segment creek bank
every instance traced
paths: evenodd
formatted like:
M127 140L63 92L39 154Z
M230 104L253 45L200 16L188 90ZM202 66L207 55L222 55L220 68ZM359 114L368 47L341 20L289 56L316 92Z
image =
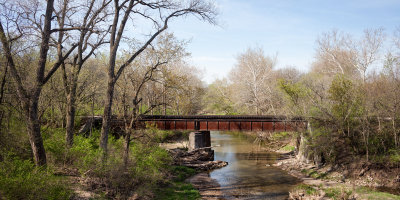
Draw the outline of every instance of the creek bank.
M179 166L183 166L195 169L197 173L193 176L189 177L185 180L186 183L190 183L194 188L198 190L200 195L202 199L223 199L223 194L221 190L220 186L216 180L210 178L209 173L210 170L221 168L228 165L228 162L222 161L214 161L214 151L209 147L196 149L192 151L187 151L188 141L180 141L175 143L163 143L159 145L168 150L170 154L173 159L173 164Z
M361 158L350 154L342 155L340 160L334 165L324 163L323 157L313 154L312 150L308 145L306 139L301 135L286 133L264 133L260 132L256 134L245 132L243 135L255 141L261 141L264 150L269 151L274 151L280 154L280 158L272 165L286 171L291 175L296 177L303 181L299 186L293 189L290 193L290 199L388 199L400 199L400 170L400 166L386 163L377 163L367 162ZM286 150L286 147L291 147L291 150Z
M214 161L214 152L211 147L200 148L189 151L187 149L188 141L179 141L174 143L161 143L159 147L165 148L169 153L173 159L173 165L189 167L195 169L199 171L207 171L224 167L224 166L228 165L228 162L222 161Z
M186 151L182 149L173 149L169 150L170 153L173 158L174 162L174 165L190 167L200 171L208 171L214 169L221 168L227 165L228 165L228 163L224 161L214 161L214 151L210 148L212 147L209 147L205 148L201 148L190 151Z
M329 199L333 198L346 199L400 199L399 192L398 182L400 182L400 174L398 169L387 166L386 169L379 167L360 161L352 160L354 161L346 165L325 165L323 166L308 162L302 162L300 156L295 156L294 152L281 153L281 157L277 163L273 165L284 170L303 181L301 185L290 192L290 199ZM385 192L381 192L380 187L388 190L391 194Z
M223 193L221 189L221 185L214 179L210 177L209 172L202 172L200 173L195 175L191 177L186 180L188 183L192 184L192 186L198 190L202 199L213 200L218 200L225 199Z

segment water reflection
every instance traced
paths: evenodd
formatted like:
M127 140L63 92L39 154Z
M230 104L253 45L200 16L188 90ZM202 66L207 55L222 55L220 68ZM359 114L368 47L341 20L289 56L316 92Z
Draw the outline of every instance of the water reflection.
M210 172L210 177L216 180L221 186L224 198L229 199L285 199L288 195L288 191L300 181L298 179L277 168L268 166L274 163L278 156L276 153L267 153L264 151L260 151L260 147L242 138L220 132L211 132L212 145L215 152L215 160L221 160L226 161L230 164L223 168Z

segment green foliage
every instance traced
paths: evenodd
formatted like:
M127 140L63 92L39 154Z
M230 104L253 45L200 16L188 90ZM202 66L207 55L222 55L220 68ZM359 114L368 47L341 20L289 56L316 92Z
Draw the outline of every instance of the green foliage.
M324 189L325 193L326 193L325 196L326 196L333 199L349 199L349 198L353 192L350 189L341 187L330 187L332 188L328 188Z
M206 93L203 98L203 102L205 102L205 110L209 113L215 114L218 115L234 115L239 113L240 111L236 110L235 105L234 107L234 102L231 101L228 96L230 95L231 91L225 79L223 80L217 80L208 86Z
M146 124L146 130L145 130L149 136L150 136L153 141L158 143L173 142L179 140L188 140L190 131L183 131L161 130L157 129L157 127L153 124Z
M157 146L148 146L144 144L138 142L131 145L131 156L133 159L134 165L130 169L138 180L142 182L150 184L149 186L153 185L159 182L164 180L167 170L168 165L172 162L171 158L167 151Z
M293 104L297 104L302 97L306 96L305 89L300 83L292 83L288 82L283 79L279 79L278 81L278 85L280 89L284 91Z
M99 147L99 137L100 133L99 130L94 130L91 136L87 137L80 135L76 135L74 138L74 145L69 149L66 148L65 139L65 129L52 129L50 130L43 131L44 145L46 149L47 153L47 157L50 165L68 165L73 166L79 169L81 173L83 173L89 170L97 169L101 170L98 167L101 162L102 151ZM110 143L114 141L111 138Z
M301 184L297 185L294 189L296 191L303 191L308 195L313 195L318 194L318 191L316 189L309 185L305 184Z
M336 119L341 120L343 127L349 123L354 123L356 117L360 117L364 111L362 104L362 100L357 89L349 79L347 79L343 76L336 76L331 85L328 91L330 100L334 101L333 102L332 108L331 112Z
M42 136L44 141L44 145L47 152L47 159L49 163L59 164L64 162L66 158L65 151L65 135L64 137L65 131L62 129L46 129L42 130Z
M301 172L308 176L313 178L316 179L322 179L327 178L325 177L329 174L325 173L319 173L318 171L311 169L303 169Z
M342 144L339 140L338 142L338 137L335 136L336 132L333 132L329 127L315 123L311 123L313 128L312 132L303 135L308 143L305 144L308 149L308 154L309 158L312 158L314 154L315 155L323 155L325 160L329 163L334 163L339 155L340 155L342 150L344 149L337 148L337 145Z
M281 140L286 138L294 136L292 135L294 134L290 132L286 132L285 131L281 132L274 132L272 135L272 139L277 140Z
M98 138L100 137L93 136L86 138L83 136L75 136L74 139L74 145L68 150L66 150L67 157L66 161L67 161L71 162L73 166L77 167L80 171L81 173L85 172L89 170L96 169L101 170L97 167L99 167L99 163L101 163L101 158L103 153L101 149L100 150L99 145Z
M172 183L169 187L162 189L158 190L156 193L156 198L154 199L167 200L193 200L200 199L201 197L198 190L195 189L191 184L180 182L175 182L177 183Z
M360 193L361 199L375 200L379 200L383 199L388 200L400 200L400 196L391 194L390 193L380 192L370 188L366 187L358 187L356 190L356 191L359 195Z
M140 195L147 195L151 191L147 188L156 188L158 184L163 183L167 180L168 171L168 167L171 162L171 158L167 151L161 148L155 143L143 143L139 141L132 142L130 146L129 161L128 166L124 167L122 156L124 149L124 138L116 139L111 136L109 138L108 157L105 163L102 159L103 153L99 145L100 130L94 130L90 136L86 137L82 135L75 135L72 148L66 149L64 135L66 130L60 129L50 129L44 132L44 144L46 148L49 162L49 165L60 166L68 166L78 169L80 173L93 178L101 178L108 189L114 191L108 194L109 199L119 197L124 198L130 195L132 191L136 191ZM103 191L100 187L99 192Z
M302 108L300 108L300 103L308 94L309 93L307 88L303 86L301 82L296 83L292 83L284 80L285 79L279 79L278 82L278 87L285 95L287 100L288 98L291 107L297 109L296 114L302 115L304 114Z
M4 196L5 199L70 199L72 192L65 184L65 180L60 177L55 176L47 169L43 169L37 168L30 160L21 160L19 157L7 156L0 164L0 194Z
M32 154L31 145L30 147L29 139L27 136L24 120L20 118L13 116L15 114L10 114L12 117L2 120L3 124L0 125L0 162L2 157L6 157L10 154L18 155L22 159L30 159Z
M400 150L398 149L393 149L389 150L390 163L391 162L396 163L400 163Z
M295 147L290 145L287 145L283 147L279 150L290 151L294 151L295 149Z
M167 184L166 187L163 187L156 190L156 199L174 200L176 199L189 200L200 199L200 195L198 190L194 189L192 185L188 183L184 183L184 180L195 174L196 174L196 170L187 167L181 166L172 166L168 169L173 177L172 181Z
M353 83L354 82L342 75L336 75L333 79L323 101L314 103L315 105L310 108L309 112L312 117L310 120L312 130L308 135L307 141L310 141L307 148L311 158L314 155L322 155L326 161L332 163L337 161L342 157L357 154L362 154L369 146L369 153L378 149L381 141L373 134L366 140L361 129L368 126L365 119L366 111L364 99L365 99L362 87Z
M174 177L174 179L173 180L177 182L182 182L187 178L196 174L196 170L194 169L183 166L171 166L170 169L171 172Z

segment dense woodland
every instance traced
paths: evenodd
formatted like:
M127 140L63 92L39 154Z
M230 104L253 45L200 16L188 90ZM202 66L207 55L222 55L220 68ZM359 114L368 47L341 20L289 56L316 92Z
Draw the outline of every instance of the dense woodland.
M88 184L97 185L107 198L126 198L134 194L154 196L157 192L145 190L151 186L164 184L171 170L168 166L171 161L167 153L156 145L161 137L154 127L144 131L135 131L134 127L141 114L191 115L198 114L238 114L303 116L309 120L312 128L305 135L313 152L309 156L322 156L328 162L337 162L346 157L359 157L371 162L381 162L400 163L400 30L390 34L381 29L366 29L363 36L355 37L336 30L321 34L316 40L317 47L311 69L307 72L300 72L294 67L276 68L279 56L267 56L261 47L251 47L237 54L235 65L226 79L217 80L208 85L202 81L202 72L188 62L191 53L186 50L189 42L178 39L168 27L169 21L193 15L206 23L217 24L217 10L212 3L201 0L175 1L67 0L25 1L1 1L0 6L0 165L0 196L9 199L28 197L41 199L68 197L74 196L68 184L63 184L55 174L60 169L76 170L79 176L92 178ZM92 130L89 135L76 135L81 116L104 116L101 130ZM110 119L113 114L125 120L125 130L119 139L110 135Z

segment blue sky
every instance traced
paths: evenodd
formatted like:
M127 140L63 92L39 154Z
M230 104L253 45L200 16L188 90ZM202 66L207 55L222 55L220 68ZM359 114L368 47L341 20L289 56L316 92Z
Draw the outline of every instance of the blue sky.
M263 48L266 55L272 56L277 54L278 60L277 68L292 66L302 71L308 71L314 58L316 45L315 41L321 34L335 29L352 35L356 37L362 35L364 29L383 27L389 37L400 24L400 0L379 0L373 1L363 0L332 0L326 1L305 0L215 0L220 13L218 17L219 26L214 26L198 20L194 17L189 17L185 19L177 19L170 26L170 31L175 33L178 38L191 40L187 50L192 53L190 63L204 71L203 80L209 84L216 78L226 77L236 61L235 57L249 47L259 46Z

